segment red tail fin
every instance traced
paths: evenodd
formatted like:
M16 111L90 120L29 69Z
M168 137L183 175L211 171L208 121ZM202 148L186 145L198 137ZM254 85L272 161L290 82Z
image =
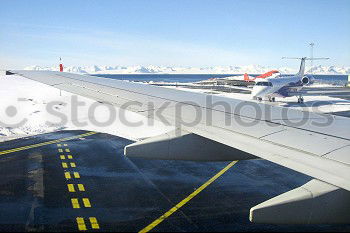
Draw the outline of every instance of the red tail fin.
M249 81L253 81L256 79L254 78L250 78L248 74L246 72L244 75L244 81L249 82Z
M244 74L244 79L245 81L249 81L249 77L247 73Z
M279 73L279 71L275 70L271 70L273 71L270 71L255 78L267 78L271 76L276 73Z

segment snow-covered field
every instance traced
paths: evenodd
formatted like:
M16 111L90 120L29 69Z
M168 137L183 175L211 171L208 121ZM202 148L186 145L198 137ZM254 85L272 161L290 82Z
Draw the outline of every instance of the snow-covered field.
M75 95L65 92L60 93L58 89L18 76L12 76L0 75L0 141L4 141L16 138L61 130L74 130L81 129L107 133L135 140L160 134L173 128L165 126L160 122L155 122L153 126L148 126L146 122L146 118L136 113L123 111L117 108L98 103L93 100ZM130 127L118 117L121 113L128 122L143 122L140 126ZM114 109L116 117L113 124L101 124L109 121L110 117L114 115ZM77 106L73 103L75 97L84 106ZM47 108L54 109L55 113L53 116ZM77 109L76 114L74 109Z
M83 97L78 97L66 92L61 92L57 89L19 76L12 76L0 75L0 141L60 130L72 130L81 129L107 133L135 140L158 135L174 128L166 126L160 122L154 122L154 125L149 125L146 118L138 114L131 112L127 112L111 106L98 103L96 101ZM277 102L271 104L304 110L320 112L327 112L350 111L350 101L324 96L309 96L305 98L305 107L295 104L296 98L294 97L282 99L278 99ZM251 101L250 95L237 93L217 93L216 95ZM120 113L129 122L144 122L139 126L131 127L120 118ZM206 93L208 90L177 88L182 90ZM115 110L115 116L113 124L101 124L109 121ZM311 107L316 103L323 103L316 106L318 107ZM77 106L76 101L82 102Z

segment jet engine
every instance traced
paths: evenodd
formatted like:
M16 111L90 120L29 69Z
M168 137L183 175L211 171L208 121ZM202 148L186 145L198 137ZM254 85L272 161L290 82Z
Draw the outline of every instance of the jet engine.
M314 81L314 77L312 76L306 75L304 76L303 76L302 80L301 80L304 86L305 85L309 85L313 83Z

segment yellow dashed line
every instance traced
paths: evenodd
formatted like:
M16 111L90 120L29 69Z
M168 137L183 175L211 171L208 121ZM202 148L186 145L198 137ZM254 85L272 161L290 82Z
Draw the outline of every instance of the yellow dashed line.
M71 179L71 175L70 172L65 172L65 178L67 179Z
M95 217L91 217L89 218L91 225L92 229L100 229L97 219Z
M72 198L71 200L73 208L78 209L76 208L80 208L79 200L76 198ZM83 198L82 200L85 208L91 208L91 204L89 199L87 198Z
M78 184L78 190L82 192L85 192L85 188L83 184Z
M82 199L84 204L84 205L86 208L90 208L91 206L90 200L88 198L84 198Z
M79 179L80 178L80 174L78 172L74 172L74 178Z
M239 161L234 161L230 163L227 166L214 176L186 198L177 204L177 205L170 209L170 210L154 221L149 225L140 231L140 233L144 233L148 232L154 228L179 209L187 203L202 191L211 184L228 170L238 162Z
M67 185L69 192L76 192L74 184L67 184ZM78 184L77 186L79 191L81 192L85 192L85 188L83 184Z
M27 146L20 147L3 151L0 151L0 155L2 155L16 152L30 149L44 146L58 143L60 142L67 141L83 137L89 136L97 133L95 132L90 132L88 133L87 133L75 136L59 139L46 142L35 144Z
M16 148L4 151L0 151L0 155L2 155L16 152L30 149L44 146L57 143L57 147L63 147L59 142L71 140L96 134L97 133L93 132L87 133L71 137L59 139L41 143ZM86 231L87 229L84 218L82 217L77 217L76 220L79 231ZM97 217L89 217L90 224L92 229L100 229L100 227L96 218ZM79 199L77 198L71 198L72 207L75 209L80 209ZM83 198L82 200L85 208L91 208L91 204L89 198ZM68 168L68 163L74 169L77 165L73 162L69 163L63 162L61 164L63 168ZM74 184L67 184L68 192L76 192ZM85 192L85 186L82 184L77 184L77 189L81 192ZM69 159L73 159L73 156L69 154L70 155L64 156L66 155L60 155L61 160ZM64 175L67 180L72 179L71 172L64 172ZM68 148L64 149L58 148L58 152L61 153L64 151L69 153L70 149ZM79 179L81 175L77 172L73 173L74 178ZM66 147L69 145L65 143L63 146Z
M67 184L67 185L69 192L75 192L75 189L74 184Z
M79 231L86 231L87 229L85 223L84 218L80 217L77 217L76 220L78 227Z
M80 208L79 202L77 198L72 198L71 201L73 208L76 209Z

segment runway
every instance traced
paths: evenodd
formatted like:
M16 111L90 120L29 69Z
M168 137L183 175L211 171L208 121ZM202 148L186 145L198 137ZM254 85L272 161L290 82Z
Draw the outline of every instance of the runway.
M0 231L19 231L149 231L153 232L184 231L208 232L223 231L350 231L350 225L300 225L302 226L253 224L249 222L249 209L259 203L304 184L312 178L263 160L212 163L130 159L123 156L123 147L133 142L123 138L98 133L81 131L62 131L1 143L0 147Z

